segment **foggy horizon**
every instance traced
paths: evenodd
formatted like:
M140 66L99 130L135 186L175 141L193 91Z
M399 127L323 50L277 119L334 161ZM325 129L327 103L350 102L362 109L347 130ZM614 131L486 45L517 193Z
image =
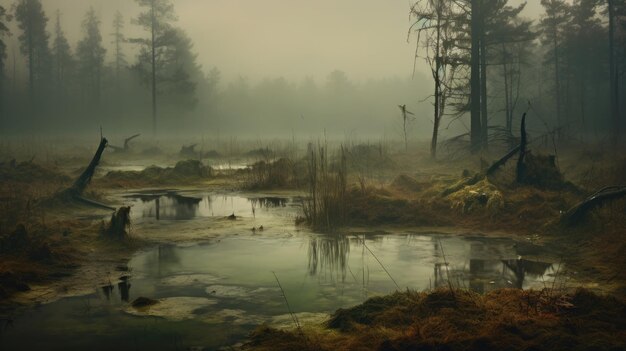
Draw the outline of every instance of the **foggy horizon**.
M410 1L345 0L340 3L330 0L322 0L313 2L272 0L262 2L241 0L213 0L209 1L175 0L174 10L178 18L176 23L191 37L198 60L205 74L213 68L219 69L226 83L242 77L258 82L264 79L282 77L297 83L311 76L317 83L322 83L333 70L345 71L349 78L359 83L386 78L405 78L413 76L415 45L415 36L407 37L412 21L409 17ZM101 22L104 48L111 48L111 25L115 12L119 10L124 17L126 36L130 38L144 35L139 27L131 22L140 11L135 1L119 0L82 0L78 2L70 0L43 0L42 4L48 16L48 32L53 33L57 10L61 11L61 24L73 50L82 34L81 24L88 9L93 7ZM9 65L12 65L13 51L17 52L19 74L25 74L25 61L15 35L8 38ZM542 12L538 1L526 1L527 5L522 15L536 21ZM416 76L429 73L428 68L420 59L415 64ZM136 52L134 44L126 43L124 49L130 59ZM107 49L105 64L112 62L112 51ZM13 1L1 0L0 5L10 8ZM525 2L521 0L512 0L512 4ZM15 31L14 21L8 25Z

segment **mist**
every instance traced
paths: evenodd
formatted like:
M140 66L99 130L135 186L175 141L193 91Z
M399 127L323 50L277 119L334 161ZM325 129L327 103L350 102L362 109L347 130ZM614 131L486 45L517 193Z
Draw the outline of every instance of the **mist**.
M190 106L164 106L159 120L170 135L190 131L202 135L239 135L256 138L261 137L319 136L325 131L336 136L355 135L376 138L396 138L402 136L402 122L396 105L406 105L417 117L408 127L415 141L428 139L432 123L430 69L421 58L415 58L416 36L408 30L412 22L406 1L352 1L284 2L222 1L200 2L187 0L174 2L175 25L188 36L198 69L192 80L196 86ZM103 66L108 72L102 80L102 103L93 110L83 102L70 104L69 110L55 105L45 109L47 114L56 114L61 121L69 121L75 131L97 131L100 126L114 134L125 134L146 129L150 122L150 90L131 69L136 63L139 47L126 39L145 37L147 33L132 22L140 12L139 4L128 1L80 1L48 0L41 3L48 20L46 28L52 45L58 12L61 27L73 53L82 37L84 14L92 7L97 17L102 38L101 45L106 50ZM52 123L53 118L33 111L24 111L24 104L16 104L26 93L28 82L27 58L19 48L18 35L7 36L6 87L12 87L6 109L15 111L3 117L3 132L20 133L72 133L64 123ZM112 22L117 11L122 14L124 43L120 44L125 66L122 78L110 79L115 60ZM330 88L333 72L341 72L347 82L344 99ZM443 134L453 136L468 130L462 122L451 121ZM538 19L541 10L539 4L532 3L524 9L523 16ZM8 26L14 34L19 32L14 20ZM123 78L125 92L117 91ZM69 94L80 100L75 91ZM343 99L341 104L330 100ZM311 96L303 96L310 89ZM237 89L242 96L235 96Z
M0 350L130 350L345 351L626 350L626 0L0 0Z

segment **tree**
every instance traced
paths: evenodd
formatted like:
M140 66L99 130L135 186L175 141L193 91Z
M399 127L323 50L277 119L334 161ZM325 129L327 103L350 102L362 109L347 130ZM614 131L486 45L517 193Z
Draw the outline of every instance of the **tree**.
M564 0L541 0L541 4L546 12L544 18L542 18L540 24L542 31L542 43L550 48L549 52L547 56L547 61L551 61L554 69L554 91L557 128L561 128L563 124L561 113L562 102L561 101L561 71L560 64L561 60L560 53L563 34L570 15L570 9Z
M159 82L157 80L157 71L159 67L163 65L163 58L164 54L171 42L174 32L170 23L176 20L174 12L173 6L169 0L135 0L141 7L146 8L146 11L140 14L133 22L143 28L151 34L148 39L132 39L131 41L141 45L139 56L139 62L137 67L145 78L146 66L149 66L149 74L147 80L151 86L152 102L152 110L153 134L156 135L157 127L157 86Z
M618 21L617 15L621 14L622 16L626 15L626 5L624 1L616 0L607 0L607 11L609 22L608 38L609 46L609 85L610 107L610 117L612 121L612 141L615 146L619 141L622 126L620 119L619 84L619 75L620 75L617 63L616 34L617 28L616 22ZM626 21L623 20L624 27L626 28Z
M205 79L201 67L197 63L197 56L193 51L193 44L191 40L185 32L178 28L173 28L169 35L170 43L163 52L162 60L157 67L157 80L161 83L157 93L162 93L164 104L170 105L190 110L196 106L197 100L195 94L198 84Z
M73 65L73 60L69 43L62 29L60 20L61 14L57 10L55 28L55 35L52 47L52 53L54 65L53 66L53 72L56 88L58 93L63 93L67 87L67 79Z
M572 16L567 34L565 38L566 59L573 77L576 81L578 108L582 132L588 130L586 114L588 107L589 94L593 93L593 88L598 91L606 87L604 78L600 85L595 77L606 77L604 65L599 63L608 61L606 46L606 42L602 39L606 38L597 11L599 4L598 0L576 0L571 8Z
M434 84L434 102L433 129L431 141L431 157L436 159L439 130L442 119L445 113L446 103L455 82L455 75L460 63L453 44L455 40L453 30L454 15L450 3L442 0L419 1L412 6L411 13L416 20L412 27L418 34L418 55L421 47L425 53L424 58L430 66Z
M101 97L101 87L102 73L106 51L102 45L102 38L100 30L100 21L92 7L87 12L82 24L85 35L83 39L77 44L77 56L79 63L79 73L81 84L83 87L82 91L87 95L87 101L95 103L98 107Z
M12 18L7 12L3 6L0 6L0 117L4 116L4 92L5 74L5 70L7 55L7 47L5 42L5 38L10 34L7 24Z
M120 74L121 69L127 65L126 58L123 51L122 52L121 46L126 40L126 39L123 33L124 25L124 19L122 13L119 11L117 11L114 18L113 25L114 32L111 34L113 38L112 44L114 45L114 56L116 79L116 83L119 84Z
M31 99L33 99L38 89L49 79L50 71L50 50L48 44L49 36L46 31L46 27L48 20L43 10L40 0L19 0L15 10L15 17L18 23L18 26L22 33L18 38L20 42L20 49L23 55L25 55L28 61L29 85L29 91Z
M470 62L470 108L471 120L470 139L472 152L476 152L484 143L483 137L481 113L481 83L480 66L481 62L480 55L480 45L482 33L481 22L481 8L479 0L471 0L470 7L470 33L471 37Z
M484 144L486 145L488 136L487 91L487 74L489 67L502 66L502 75L504 79L505 111L506 129L510 134L512 130L513 111L516 104L519 88L522 56L526 53L525 47L535 38L535 34L530 30L531 21L519 19L519 15L525 7L525 2L516 7L508 6L508 0L487 0L483 5L483 36L481 42L481 82L482 86L481 103L481 112Z

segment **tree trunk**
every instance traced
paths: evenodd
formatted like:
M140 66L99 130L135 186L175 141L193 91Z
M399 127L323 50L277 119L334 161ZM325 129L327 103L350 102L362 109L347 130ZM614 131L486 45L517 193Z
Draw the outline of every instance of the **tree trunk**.
M561 101L560 72L558 42L557 38L558 34L556 27L553 34L554 36L553 44L554 56L555 78L555 93L557 125L559 129L559 135L562 126L561 113Z
M480 74L480 13L478 0L472 0L471 5L471 59L470 100L471 128L470 133L471 147L471 151L475 152L479 150L482 144L481 112L480 97L481 93Z
M482 148L487 150L488 146L488 126L487 85L487 67L486 60L487 54L484 35L484 26L481 31L480 49L481 73L481 130Z
M608 0L609 24L609 57L610 91L610 112L613 126L612 137L613 143L615 146L619 142L621 123L620 123L618 102L619 98L619 92L616 66L615 59L615 7L614 0Z
M508 75L508 70L506 61L507 57L504 43L502 43L503 70L504 82L505 104L506 125L506 129L509 134L512 135L512 122L511 105L509 88Z
M157 128L157 101L156 78L156 59L155 36L156 27L155 8L154 10L155 5L153 0L151 4L151 52L152 86L152 114L153 130L153 134L156 138Z
M34 48L32 30L32 19L29 13L28 22L28 28L26 29L28 32L28 58L29 80L29 91L31 102L34 98L35 83L34 74Z
M107 138L101 138L100 144L89 165L88 166L74 183L69 190L73 196L80 196L91 180L92 177L104 151L108 143Z
M437 21L436 49L435 58L435 72L434 76L435 86L435 92L434 99L435 97L434 109L433 132L431 142L431 156L434 160L436 157L438 138L438 132L442 113L440 110L442 109L441 102L441 78L440 74L441 66L440 46L441 42L441 22L439 10L438 9L437 16L438 16Z

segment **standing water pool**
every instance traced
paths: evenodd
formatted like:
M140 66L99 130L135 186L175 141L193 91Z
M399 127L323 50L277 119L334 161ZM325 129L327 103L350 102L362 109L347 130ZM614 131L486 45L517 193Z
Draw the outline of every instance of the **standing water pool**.
M428 234L345 234L325 235L296 229L293 224L293 214L297 208L297 200L293 198L203 194L192 196L166 192L130 196L126 198L133 207L137 230L163 221L170 228L193 226L198 231L195 221L212 220L236 234L174 244L158 244L135 254L128 264L128 273L119 280L94 285L93 294L68 298L22 311L11 324L3 327L0 336L0 349L85 350L147 349L158 350L220 349L240 342L258 325L267 324L281 328L293 327L291 311L302 324L323 322L334 310L359 304L370 297L408 288L422 290L451 284L481 292L503 287L540 288L552 282L559 265L528 260L519 256L513 241L506 239ZM135 308L130 305L138 296L158 300L153 306ZM262 223L271 223L271 229L251 231L251 227ZM232 222L224 218L234 213L240 217Z

